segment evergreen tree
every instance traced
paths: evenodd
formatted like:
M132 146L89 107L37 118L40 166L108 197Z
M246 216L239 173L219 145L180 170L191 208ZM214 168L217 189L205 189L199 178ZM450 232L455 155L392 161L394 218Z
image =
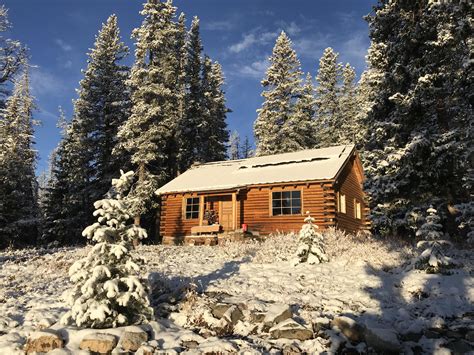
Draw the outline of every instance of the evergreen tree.
M472 96L473 88L471 54L472 12L468 3L461 1L444 2L410 1L397 0L388 2L380 2L373 15L368 18L372 43L368 67L378 76L377 92L366 119L367 132L364 149L367 181L366 185L370 198L372 225L377 233L404 233L409 230L409 211L424 209L433 202L445 220L449 217L446 206L466 202L470 199L470 184L473 144L472 130L473 124Z
M342 120L341 115L339 98L340 90L339 85L341 74L342 66L338 61L338 54L332 48L328 47L324 51L323 55L320 59L318 73L316 78L318 85L316 89L317 119L317 142L320 147L336 145L341 143Z
M5 101L10 92L10 84L14 79L27 57L26 49L19 41L6 38L4 34L12 27L8 19L8 11L6 7L0 4L0 109L5 109Z
M176 11L171 1L163 2L156 0L147 0L141 13L145 17L141 26L133 31L133 37L136 41L135 62L132 68L129 83L132 90L132 107L131 114L125 123L120 128L118 134L119 142L117 147L122 148L131 153L131 160L138 173L138 182L133 192L135 197L134 210L136 224L140 224L140 216L148 211L153 205L153 194L157 187L173 176L174 163L170 158L169 149L174 146L173 139L175 134L180 98L176 88L177 76L176 71L180 64L176 54L177 25L173 21Z
M298 151L298 150L314 148L317 146L316 127L314 118L315 114L315 106L314 89L311 75L308 73L304 84L301 90L300 96L296 101L294 114L291 116L282 128L282 132L288 136L288 144L287 151Z
M240 137L238 132L234 130L231 134L230 136L229 143L229 158L230 160L234 160L241 159Z
M0 236L0 248L12 244L21 245L34 243L36 240L38 224L37 185L35 174L35 166L37 155L33 147L34 143L34 130L33 125L36 123L32 117L35 106L34 99L30 93L28 65L24 62L23 73L15 80L13 94L8 98L3 116L0 117Z
M444 239L444 234L442 231L442 225L440 224L441 218L437 215L437 211L431 206L427 211L428 215L424 224L416 231L416 236L424 240L417 242L417 248L424 248L423 252L420 255L415 261L415 265L418 269L422 269L428 272L438 272L447 267L454 264L454 262L451 258L447 257L443 254L443 249L448 246L452 246L450 242Z
M145 230L128 222L132 216L130 209L131 202L127 196L133 180L133 170L126 173L121 172L121 178L112 180L113 187L108 198L99 200L94 203L95 210L94 215L99 221L85 228L82 235L96 243L86 257L74 263L69 270L69 275L74 285L68 298L71 309L63 317L61 321L66 324L74 324L80 327L105 328L135 324L139 324L151 318L153 311L149 304L146 285L140 275L144 263L143 259L132 254L133 245L136 241L147 237Z
M202 162L218 161L226 159L227 143L229 140L229 132L227 131L226 116L228 110L225 103L225 96L222 88L224 81L221 67L219 63L213 63L209 57L205 56L202 72L202 108L203 112L200 125L200 140L198 143L198 160Z
M307 216L304 221L305 222L299 234L299 245L296 254L296 259L293 264L307 262L310 264L317 264L330 261L325 251L323 235L317 231L318 227L315 223L315 219L310 216L308 211Z
M240 158L243 159L245 159L250 158L254 156L254 151L252 146L250 143L248 135L247 137L246 135L243 143L241 146Z
M340 91L339 107L340 113L340 139L339 143L348 144L353 144L357 143L357 132L359 129L358 115L359 109L357 103L357 86L355 80L356 76L355 69L347 62L342 71L342 85Z
M202 52L203 48L200 36L200 26L198 18L194 16L188 36L187 45L186 80L186 108L185 116L179 125L177 134L178 138L178 147L179 151L177 160L179 172L183 172L189 168L193 163L198 161L202 156L198 148L202 143L202 134L205 129L205 123L202 118L204 114L203 103L203 94L201 78L202 62Z
M117 143L118 128L127 117L129 110L129 91L125 84L128 74L128 69L119 63L128 54L128 49L120 40L116 15L111 15L98 33L93 49L89 54L88 64L78 91L78 98L74 103L74 115L65 135L52 159L53 169L45 203L45 228L43 234L43 242L77 243L83 227L90 223L94 201L102 197L107 191L106 181L110 181L111 177L120 167L129 165L129 158L124 150L116 150L114 156L112 153Z
M292 48L292 44L286 33L282 31L275 44L272 55L269 59L270 65L264 78L261 83L265 90L262 93L264 100L261 108L257 110L258 116L254 124L254 132L257 146L256 151L256 155L268 155L291 151L294 145L292 139L288 134L288 121L294 116L296 102L301 94L301 74L300 63L295 52ZM286 126L285 130L281 129Z

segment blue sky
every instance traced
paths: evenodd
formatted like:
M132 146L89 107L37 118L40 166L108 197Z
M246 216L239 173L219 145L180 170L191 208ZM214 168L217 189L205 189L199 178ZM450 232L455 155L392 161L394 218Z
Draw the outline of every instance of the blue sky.
M370 12L376 0L192 0L175 0L175 5L187 15L188 25L195 14L201 19L201 31L205 53L222 64L226 78L226 95L229 107L233 112L228 115L229 128L238 130L241 136L252 136L252 125L262 101L260 81L263 75L276 38L281 30L285 30L292 40L305 72L316 73L319 59L324 49L330 46L340 53L340 61L352 63L359 75L365 66L364 57L369 44L367 23L361 18ZM3 4L9 9L9 18L13 25L10 36L21 41L29 47L32 64L36 66L32 71L32 89L37 100L38 110L34 116L43 123L36 130L36 146L39 152L38 172L46 169L49 153L57 144L60 137L56 126L58 106L62 106L69 118L72 113L72 100L76 98L76 91L81 75L81 69L85 69L88 49L93 45L94 38L102 23L113 13L117 14L123 40L133 51L133 42L129 39L132 29L139 26L142 20L139 14L144 0L4 0ZM133 63L133 55L129 55L127 62Z

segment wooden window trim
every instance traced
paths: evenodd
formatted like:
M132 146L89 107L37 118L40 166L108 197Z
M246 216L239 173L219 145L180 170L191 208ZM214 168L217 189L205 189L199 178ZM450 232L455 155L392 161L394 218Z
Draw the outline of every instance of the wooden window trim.
M346 214L347 212L347 207L346 194L343 194L339 192L337 192L337 212L340 213ZM344 204L342 203L341 199L344 199ZM343 207L344 205L344 209L343 211Z
M280 217L297 216L303 216L304 214L304 197L303 188L292 188L288 189L284 187L280 187L280 188L269 189L269 216L272 217L276 218ZM273 193L278 192L290 192L293 191L299 191L300 193L300 213L298 214L293 214L283 215L285 214L275 215L273 213Z
M199 220L200 216L200 198L196 196L190 195L187 196L183 196L182 211L182 218L185 220ZM187 206L187 203L188 199L198 199L198 203L197 204L193 203L192 205L198 205L198 216L194 218L193 219L191 214L191 218L187 218L186 210ZM195 212L197 211L193 211L191 212Z

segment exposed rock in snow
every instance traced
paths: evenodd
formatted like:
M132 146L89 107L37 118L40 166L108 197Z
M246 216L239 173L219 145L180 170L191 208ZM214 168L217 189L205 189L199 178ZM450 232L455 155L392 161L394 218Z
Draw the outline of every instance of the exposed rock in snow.
M377 351L384 352L395 353L399 353L401 349L401 345L398 339L397 334L394 329L387 329L381 328L374 326L367 326L365 330L365 339L368 345Z
M220 319L232 305L233 304L223 303L217 303L211 306L211 310L212 314L215 318Z
M364 327L356 322L354 319L344 316L335 317L331 323L331 325L337 327L342 333L347 338L352 342L360 342L363 338Z
M236 305L232 306L223 314L222 318L226 320L227 322L233 324L231 325L236 325L239 320L243 319L243 314L241 310L236 306L234 306Z
M80 344L80 349L104 354L105 353L109 353L116 347L117 343L117 337L113 335L109 334L101 333L91 333L83 338Z
M59 333L53 330L44 330L30 334L25 347L25 351L27 354L37 352L48 352L55 349L64 347L64 342L62 338Z
M288 305L278 304L274 304L269 307L263 322L265 326L265 327L269 328L283 321L292 317L292 312L289 306Z
M310 339L313 337L313 332L307 328L301 325L292 319L286 319L270 329L269 331L272 338L278 339L279 338L293 339L297 339L302 341Z
M143 343L148 340L148 335L144 330L137 326L130 326L126 327L124 332L120 339L120 344L123 350L128 351L137 351Z

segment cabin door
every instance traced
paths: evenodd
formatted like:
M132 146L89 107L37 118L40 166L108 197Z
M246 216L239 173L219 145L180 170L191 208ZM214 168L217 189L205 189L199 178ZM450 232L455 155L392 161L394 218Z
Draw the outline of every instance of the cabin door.
M233 205L232 201L231 196L224 196L220 202L221 206L220 207L219 219L219 223L222 227L224 231L229 231L233 230Z

